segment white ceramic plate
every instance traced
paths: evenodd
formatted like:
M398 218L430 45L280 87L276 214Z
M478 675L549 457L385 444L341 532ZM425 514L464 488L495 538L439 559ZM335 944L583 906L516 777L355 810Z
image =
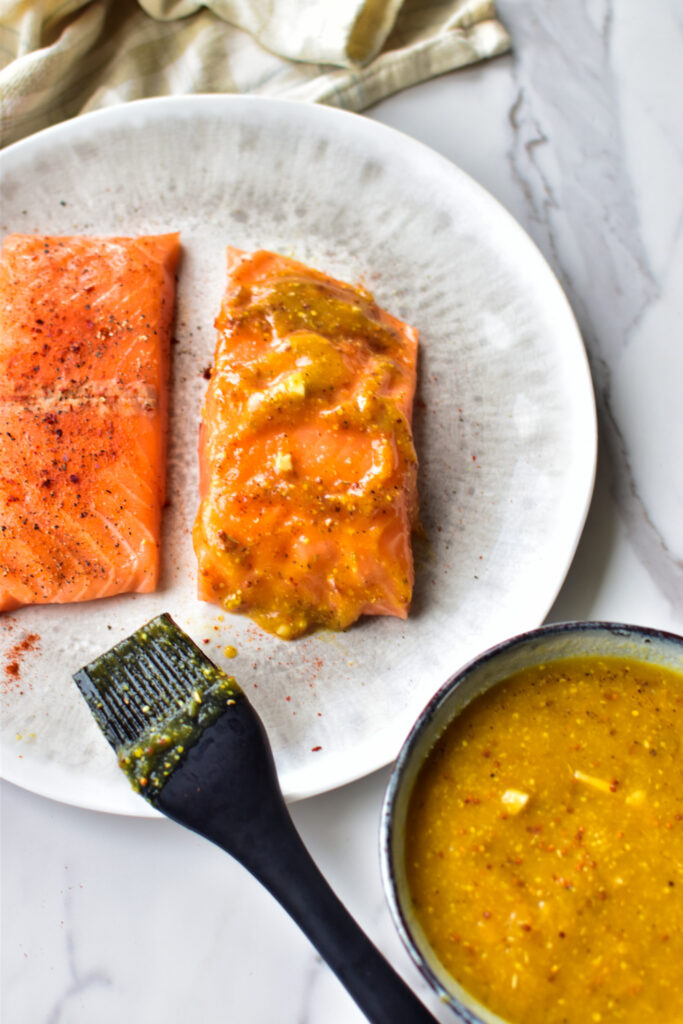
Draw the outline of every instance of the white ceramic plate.
M263 718L272 742L284 792L289 800L325 791L389 763L424 704L453 671L485 647L542 622L565 576L583 525L593 485L596 449L594 398L584 348L564 295L536 247L497 202L455 166L420 144L368 119L319 106L251 98L215 96L141 101L83 116L22 141L0 154L3 191L2 232L132 234L180 230L184 253L180 272L172 391L168 480L171 503L165 514L163 584L155 595L125 596L79 605L28 608L0 617L0 708L2 715L2 774L22 787L78 805L119 813L152 813L146 802L132 793L71 680L72 672L161 611L168 611L221 664L234 673ZM410 619L367 618L344 634L319 634L289 644L269 636L244 619L197 601L190 531L197 503L196 439L204 370L212 361L215 316L224 284L224 246L279 250L350 281L362 281L390 311L420 328L421 343L415 433L420 462L421 515L427 538L415 542L417 580ZM230 662L221 653L228 643L239 651ZM19 677L6 671L16 661Z

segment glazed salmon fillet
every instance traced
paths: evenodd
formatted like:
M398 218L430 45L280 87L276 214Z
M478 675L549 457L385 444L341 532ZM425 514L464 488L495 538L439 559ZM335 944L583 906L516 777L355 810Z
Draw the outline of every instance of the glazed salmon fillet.
M164 496L168 371L179 238L178 234L131 238L58 237L11 235L3 241L0 265L0 611L25 605L82 601L132 591L151 591L158 585L161 513Z
M417 525L417 462L410 428L416 379L417 331L380 309L366 290L345 284L283 256L264 251L248 254L228 249L228 285L216 323L218 338L200 429L200 505L194 528L194 544L199 566L199 597L247 615L268 631L288 640L317 628L345 629L362 614L407 617L414 581L410 531Z

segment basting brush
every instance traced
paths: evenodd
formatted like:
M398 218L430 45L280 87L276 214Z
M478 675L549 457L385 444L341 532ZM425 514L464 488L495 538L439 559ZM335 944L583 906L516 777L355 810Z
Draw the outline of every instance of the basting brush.
M272 753L263 724L234 679L218 668L166 614L154 619L74 675L74 679L133 786L150 804L173 820L207 838L232 855L272 893L308 937L371 1022L383 1024L435 1024L435 1020L355 922L318 870L293 824L280 789Z

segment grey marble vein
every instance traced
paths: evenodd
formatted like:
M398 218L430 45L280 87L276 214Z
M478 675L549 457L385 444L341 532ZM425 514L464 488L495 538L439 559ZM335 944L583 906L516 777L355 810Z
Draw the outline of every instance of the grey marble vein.
M622 420L613 403L613 374L638 325L662 294L642 233L636 191L626 160L620 98L622 85L611 62L613 55L614 10L611 3L543 4L523 0L502 7L516 43L515 95L508 114L513 136L507 156L510 170L526 200L529 230L557 272L577 316L589 354L597 395L601 431L607 452L613 494L635 552L673 608L683 606L683 562L655 524L640 489L637 472L631 463ZM681 211L672 210L672 217L679 226Z
M76 932L73 926L70 895L68 888L64 893L64 943L69 981L61 995L54 1004L45 1020L45 1024L63 1024L68 1018L68 1007L75 1001L79 1000L85 991L96 986L112 987L112 980L108 972L103 969L91 969L82 971L79 966L79 960L76 937Z

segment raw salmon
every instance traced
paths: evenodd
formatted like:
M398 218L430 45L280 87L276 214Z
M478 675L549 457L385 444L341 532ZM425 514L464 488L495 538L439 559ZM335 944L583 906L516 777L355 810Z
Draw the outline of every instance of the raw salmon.
M228 249L228 287L217 319L218 341L200 429L200 505L194 529L194 544L199 566L199 597L250 616L265 629L288 640L318 627L345 629L363 613L407 617L414 582L410 532L417 522L417 462L411 434L411 414L416 381L417 332L378 307L368 292L341 282L283 256L263 251L250 255Z
M131 591L153 591L159 575L160 524L165 482L165 450L169 353L179 242L178 234L133 238L51 237L11 235L4 240L0 265L0 611L23 605L80 601Z

